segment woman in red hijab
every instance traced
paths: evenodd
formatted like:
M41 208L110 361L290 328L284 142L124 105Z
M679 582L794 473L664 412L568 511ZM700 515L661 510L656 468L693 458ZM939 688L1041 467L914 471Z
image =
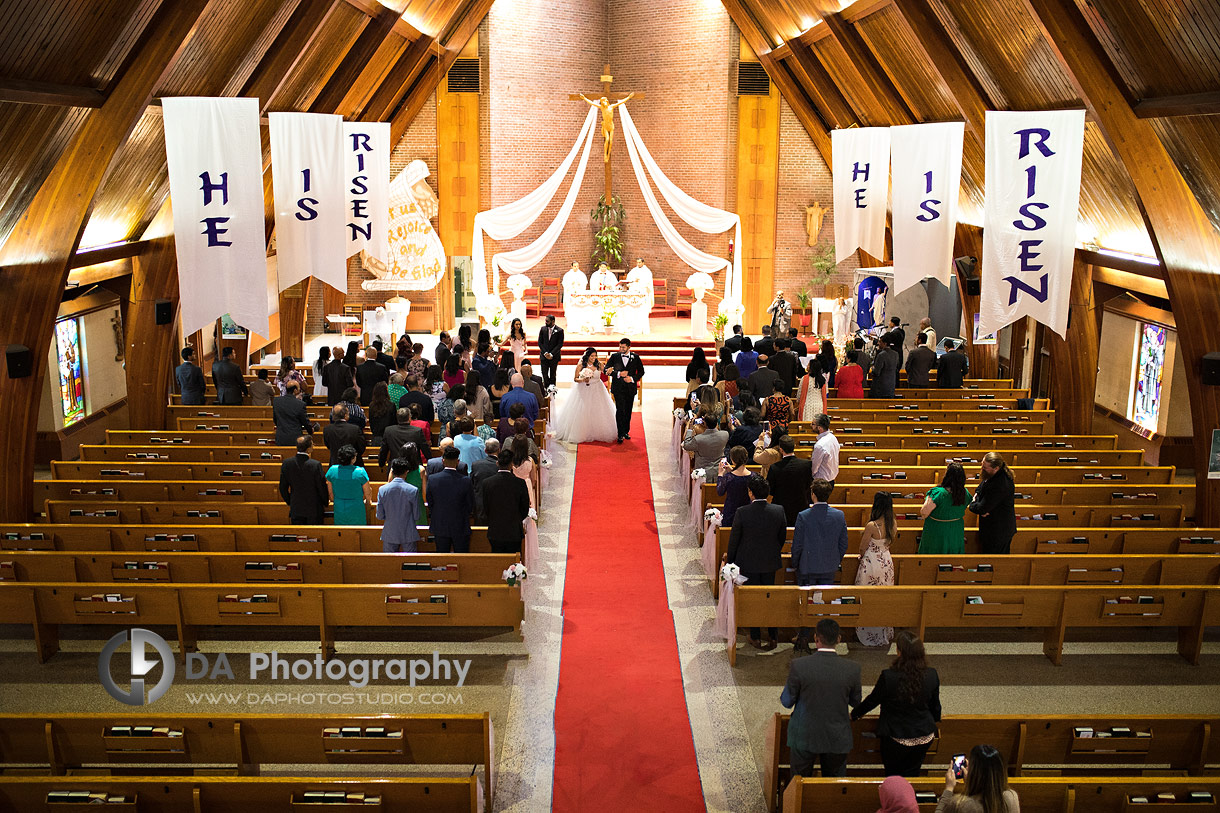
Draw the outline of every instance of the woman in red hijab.
M890 776L885 779L879 788L879 798L881 806L876 813L919 813L913 788L907 779L899 776Z

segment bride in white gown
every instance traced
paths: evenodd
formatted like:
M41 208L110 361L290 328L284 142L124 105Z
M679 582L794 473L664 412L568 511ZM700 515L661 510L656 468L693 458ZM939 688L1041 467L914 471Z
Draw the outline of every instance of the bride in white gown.
M615 407L605 384L606 379L602 371L604 366L594 348L588 347L577 364L573 387L558 400L554 425L556 439L572 443L591 442L613 442L617 437Z

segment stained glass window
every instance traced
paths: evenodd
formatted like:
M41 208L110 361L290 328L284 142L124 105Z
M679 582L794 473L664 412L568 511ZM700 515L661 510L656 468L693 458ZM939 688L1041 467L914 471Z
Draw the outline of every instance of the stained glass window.
M1137 377L1129 419L1150 431L1157 431L1166 343L1166 329L1158 325L1145 323L1141 327L1141 338L1136 373Z
M81 366L81 351L79 338L79 324L77 319L67 319L56 323L55 327L59 385L65 426L84 418L86 409Z

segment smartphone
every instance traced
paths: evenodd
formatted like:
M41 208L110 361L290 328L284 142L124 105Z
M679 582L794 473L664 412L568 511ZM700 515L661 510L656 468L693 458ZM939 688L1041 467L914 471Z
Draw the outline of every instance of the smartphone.
M771 426L769 421L762 421L761 424L765 432L769 432Z
M966 755L964 754L955 754L952 758L951 766L955 777L960 780L960 779L964 778Z

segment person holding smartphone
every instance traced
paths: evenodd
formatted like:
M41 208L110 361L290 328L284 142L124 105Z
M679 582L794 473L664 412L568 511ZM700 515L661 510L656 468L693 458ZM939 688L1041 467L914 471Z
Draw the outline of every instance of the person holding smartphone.
M946 783L935 813L1021 813L1018 795L1008 787L1005 759L994 746L980 744L973 747L963 763L951 766L946 774ZM959 781L964 783L964 793L955 793Z
M927 665L925 649L921 639L904 629L895 636L898 656L891 665L881 673L873 690L852 712L852 720L857 720L879 705L881 710L877 725L880 751L886 775L913 777L921 776L923 760L934 736L941 714L938 672Z

